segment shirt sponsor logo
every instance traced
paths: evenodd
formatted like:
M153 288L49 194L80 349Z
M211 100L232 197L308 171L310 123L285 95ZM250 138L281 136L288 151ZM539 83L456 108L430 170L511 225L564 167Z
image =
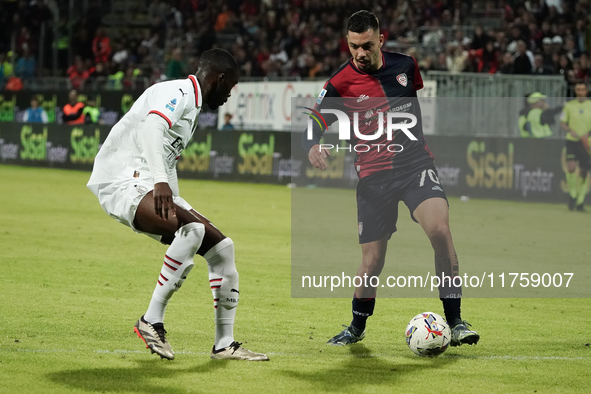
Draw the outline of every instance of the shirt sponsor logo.
M171 148L172 152L168 155L168 159L171 160L178 160L181 154L181 153L184 149L184 145L182 140L181 137L177 137L171 144Z
M404 87L406 87L408 82L408 79L406 74L404 73L400 73L396 78L399 83Z

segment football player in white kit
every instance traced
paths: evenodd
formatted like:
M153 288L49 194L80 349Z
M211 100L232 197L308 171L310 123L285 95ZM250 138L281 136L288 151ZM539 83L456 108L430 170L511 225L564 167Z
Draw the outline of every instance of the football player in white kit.
M232 240L226 237L214 226L180 197L175 163L195 131L198 116L204 102L214 110L226 102L238 80L239 68L231 54L221 48L203 52L197 72L186 79L162 82L148 88L113 128L96 156L92 174L87 186L98 198L101 206L107 214L139 233L143 233L169 246L147 311L135 324L134 330L152 352L170 360L174 359L174 353L165 336L164 315L169 299L182 285L194 265L193 258L196 253L203 256L208 263L209 283L213 293L215 313L215 341L210 358L261 361L268 361L266 354L250 352L233 339L233 327L239 296L239 282L234 259L234 246Z

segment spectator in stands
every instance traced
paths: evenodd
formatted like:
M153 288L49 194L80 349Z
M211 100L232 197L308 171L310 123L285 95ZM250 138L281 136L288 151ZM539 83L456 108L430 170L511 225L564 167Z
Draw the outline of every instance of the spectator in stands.
M22 56L24 53L26 47L33 52L36 48L33 38L28 28L23 26L19 34L16 39L16 51L19 56Z
M121 65L118 65L114 63L112 63L113 67L112 68L113 72L108 76L109 87L114 90L122 90L123 88L123 80L125 76L125 73L121 69Z
M74 89L69 92L69 102L62 109L62 119L63 123L70 125L79 125L85 123L85 117L83 112L84 108L84 103L78 101L78 92Z
M190 0L176 1L150 0L148 9L138 9L139 13L148 11L152 30L138 36L132 28L116 40L122 42L121 51L112 50L109 38L100 26L100 12L88 9L71 28L68 22L77 19L61 12L57 28L58 66L63 73L68 64L62 64L69 52L107 65L116 51L115 61L121 64L121 70L126 72L126 63L131 61L166 70L165 48L182 48L181 62L214 46L232 45L232 52L239 60L243 75L262 76L274 75L305 76L334 72L338 65L339 52L348 52L346 41L338 36L343 27L342 16L351 13L357 6L351 2L345 2L334 10L322 2L300 1L277 2L256 0L213 2ZM467 49L483 49L492 37L497 54L516 53L519 40L525 41L530 67L535 65L533 52L542 54L545 67L559 69L559 57L564 50L572 63L591 49L591 24L582 16L591 13L590 1L568 2L560 14L555 6L548 9L547 1L536 0L528 2L489 1L484 3L472 2L426 0L422 2L410 1L380 2L380 19L389 21L383 32L386 38L386 47L407 53L410 46L418 45L417 60L420 54L423 66L429 63L427 56L433 56L432 67L441 69L441 63L433 51L446 46L426 47L420 43L424 40L446 45L454 42ZM39 43L40 21L47 20L48 10L34 11L42 2L20 1L9 18L0 11L0 51L7 51L11 35L17 32L16 49L22 53L22 43L27 43L32 54L44 44ZM442 33L452 26L468 26L474 17L473 10L483 11L482 17L498 18L499 11L505 11L498 28L487 30L478 25L468 39L464 27L453 30L451 36ZM453 70L463 69L459 49L452 54L447 48L446 65L451 71L450 60L458 59ZM46 70L54 65L48 49L44 57ZM271 48L269 60L260 56L264 47ZM468 71L477 71L479 63L468 64ZM429 25L436 27L427 32L418 29ZM516 72L526 63L518 58ZM152 68L144 73L151 75ZM501 70L508 62L502 62ZM334 54L334 41L337 49Z
M591 61L588 55L584 53L583 53L579 59L580 65L581 65L581 69L585 71L586 72L588 77L589 77L589 73L591 73Z
M468 51L464 50L462 46L454 42L448 46L447 55L446 61L448 70L452 72L462 72L466 67L466 63L469 57Z
M552 39L552 47L554 52L557 53L562 54L563 46L563 40L561 36L557 35L555 35Z
M84 123L87 124L101 124L105 123L100 119L100 110L96 104L96 98L88 98L83 109Z
M431 67L432 70L441 71L448 71L447 60L446 55L444 52L440 52L437 56Z
M543 56L540 54L536 54L534 57L534 65L532 73L535 75L551 75L555 73L553 68L545 64L544 63Z
M499 72L502 74L514 74L514 64L513 55L509 52L505 52L503 56L502 57Z
M581 53L577 47L574 38L570 36L566 38L565 44L565 48L566 54L569 58L570 61L573 62L581 56Z
M568 78L569 72L572 68L572 63L571 63L569 58L565 55L561 55L560 57L559 55L558 68L558 74L562 75L566 78Z
M22 79L29 79L34 77L36 73L36 59L32 56L28 46L25 45L23 48L23 54L18 60L15 67L15 74Z
M94 68L88 69L80 56L77 56L74 65L70 66L67 72L73 89L81 89L86 81L90 76L94 70Z
M128 61L129 56L130 54L126 46L126 42L123 40L119 40L115 41L113 50L112 61L116 63L121 65Z
M231 16L232 12L227 5L228 4L223 4L222 8L222 12L220 12L217 16L215 26L214 28L216 32L220 32L226 28L227 23Z
M537 50L542 47L543 36L542 31L538 28L538 24L535 22L531 22L529 25L529 39L528 43L530 48Z
M517 44L517 49L516 56L514 60L514 74L531 74L532 70L532 63L529 57L526 53L526 45L523 40L519 40Z
M92 47L93 53L95 57L95 63L107 63L110 59L111 54L110 39L106 36L104 28L99 28L95 37L92 43Z
M168 63L166 72L166 76L170 79L178 79L183 78L187 76L184 63L182 61L182 52L180 48L175 48L172 52L171 58Z
M501 54L506 52L508 44L505 32L502 30L500 30L496 33L495 38L495 49L496 47L498 53Z
M220 130L224 130L226 131L230 130L234 130L234 126L231 122L232 116L233 115L229 113L225 113L224 116L224 123Z
M554 53L552 46L552 38L548 37L544 37L542 41L542 48L541 52L543 57L543 61L545 65L549 66L553 66L553 62L552 58Z
M149 81L150 85L160 82L161 82L167 79L167 75L163 74L159 67L152 67L152 72L149 78Z
M484 48L485 44L489 39L484 32L484 31L481 26L476 26L474 30L474 35L471 42L470 47L470 49L475 50L481 49Z
M494 42L490 38L485 44L484 48L473 50L469 52L471 58L475 59L477 63L476 71L480 73L486 72L492 74L496 73L499 64L498 53L494 47Z
M24 86L22 80L15 76L13 76L9 78L4 88L5 90L10 91L16 92L22 90Z
M43 108L38 106L38 100L36 96L33 96L30 101L31 107L26 110L23 117L23 122L30 123L48 123L48 116L46 112Z
M581 18L576 21L576 32L574 32L574 38L578 49L581 53L585 52L587 48L591 49L591 46L587 45L588 39L587 41L588 35L589 30L588 30L584 19Z
M134 67L134 63L130 63L127 67L125 73L125 75L123 81L123 89L128 89L126 90L133 89L135 86L135 82L138 76L141 75L141 70L138 68Z
M10 59L12 52L9 52L8 55L4 53L0 53L0 90L4 87L9 78L13 76L13 67Z
M580 60L576 60L576 61L572 63L572 70L568 70L568 79L569 85L574 85L582 83L585 84L588 82L589 78L588 70L582 69Z
M170 6L160 0L153 0L148 7L148 11L149 15L152 19L161 17L162 15L166 15L170 9Z
M78 31L73 38L73 42L70 42L68 19L66 15L62 15L58 21L57 26L55 31L56 35L55 39L55 43L57 51L57 56L58 66L62 71L68 69L68 58L70 49L73 49L78 56L82 53L84 44L80 44L75 41L79 36ZM73 48L69 48L71 44Z
M91 87L94 89L100 89L105 86L108 79L109 74L105 67L104 63L97 63L93 71L89 76L89 82L91 82Z

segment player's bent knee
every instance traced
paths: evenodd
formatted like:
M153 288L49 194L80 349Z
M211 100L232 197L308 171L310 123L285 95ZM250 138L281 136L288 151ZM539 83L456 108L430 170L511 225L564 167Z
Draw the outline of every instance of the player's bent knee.
M448 225L444 224L440 224L442 225L437 225L430 229L429 228L428 235L429 239L433 242L446 241L451 237L451 233Z
M376 257L376 258L369 257L363 259L363 266L367 274L376 276L380 274L384 266L385 260L385 258Z
M195 250L195 252L198 250L202 243L205 235L205 227L202 223L196 222L190 222L178 228L178 229L175 233L175 238L181 238L185 240L191 244Z

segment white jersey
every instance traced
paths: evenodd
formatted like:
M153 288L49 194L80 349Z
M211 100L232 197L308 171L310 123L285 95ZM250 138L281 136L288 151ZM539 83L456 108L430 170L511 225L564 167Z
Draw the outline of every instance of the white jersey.
M129 111L114 125L96 157L94 163L93 171L87 186L93 193L97 194L99 185L112 183L119 179L133 177L147 179L152 178L153 183L167 181L162 179L155 180L150 172L142 144L142 127L149 114L156 114L163 118L168 124L168 129L163 138L164 152L164 165L169 183L176 183L176 163L181 153L190 141L197 125L197 119L202 106L202 95L198 80L194 75L190 75L187 79L162 82L149 87L137 100Z

